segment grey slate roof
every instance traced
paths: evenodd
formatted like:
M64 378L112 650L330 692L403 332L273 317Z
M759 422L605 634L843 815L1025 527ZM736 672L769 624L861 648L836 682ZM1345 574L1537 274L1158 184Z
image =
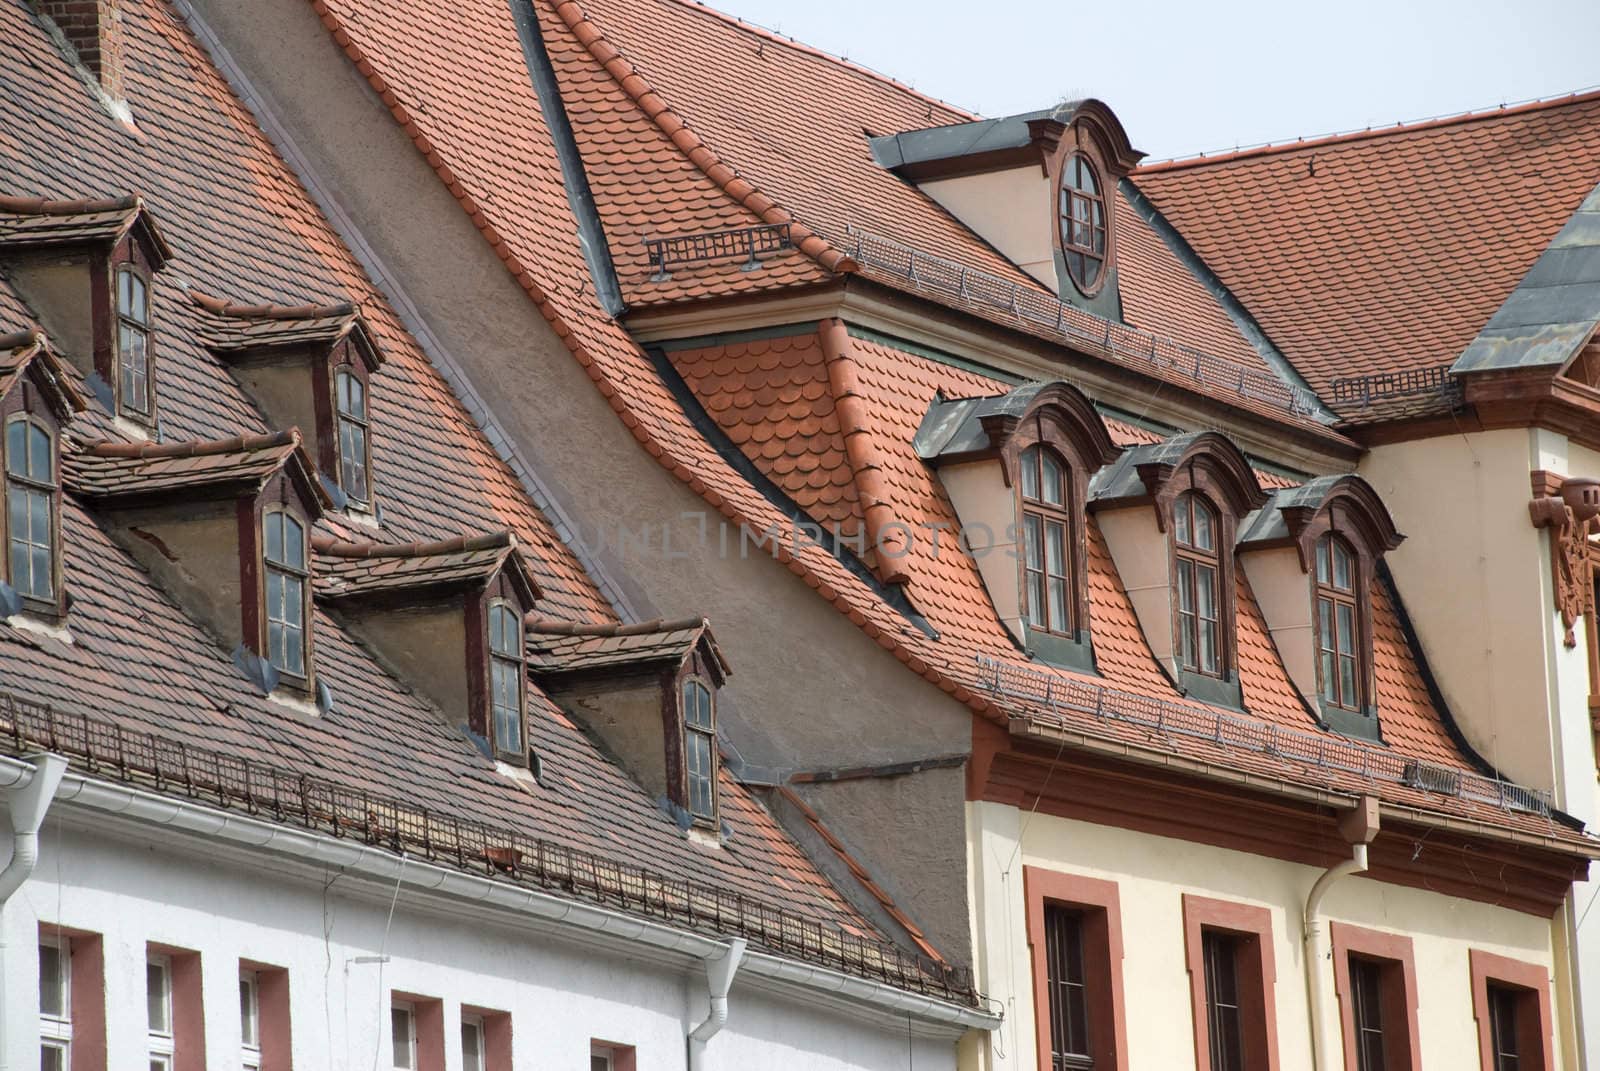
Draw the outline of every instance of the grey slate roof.
M1029 122L1062 114L1070 115L1077 102L1070 102L1059 107L1004 117L909 131L870 139L871 150L878 164L890 170L905 166L1025 147L1032 141Z
M990 447L990 440L982 425L983 418L998 416L1021 417L1039 392L1050 384L1044 382L1035 382L1020 386L1002 395L961 399L934 398L913 440L918 456L927 461L952 458L984 451Z
M1126 449L1115 461L1099 470L1092 479L1089 490L1090 502L1113 501L1146 495L1146 487L1138 472L1138 466L1155 463L1176 463L1205 432L1197 431L1170 437L1154 443L1142 444Z
M1552 240L1523 279L1451 368L1456 373L1528 367L1564 366L1586 344L1600 322L1600 186L1596 187Z

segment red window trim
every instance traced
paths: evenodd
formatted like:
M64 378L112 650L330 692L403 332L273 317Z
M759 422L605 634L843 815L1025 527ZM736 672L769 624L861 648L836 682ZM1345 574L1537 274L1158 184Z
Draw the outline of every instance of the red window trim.
M1186 963L1189 972L1197 1071L1211 1071L1205 968L1202 940L1204 930L1219 931L1248 939L1241 956L1239 980L1246 1067L1275 1071L1279 1065L1275 995L1276 976L1272 913L1265 907L1184 894L1183 905Z
M1088 990L1090 1044L1095 1067L1107 1071L1128 1071L1128 1054L1122 970L1123 951L1119 887L1113 882L1034 867L1024 867L1024 886L1027 914L1026 928L1032 966L1038 1067L1051 1067L1051 1039L1048 1006L1045 926L1045 905L1052 902L1084 912L1084 969Z
M1507 988L1526 991L1529 1005L1537 1008L1532 1030L1526 1018L1519 1015L1519 1038L1525 1050L1531 1045L1537 1045L1537 1051L1524 1051L1519 1056L1519 1065L1529 1071L1554 1071L1554 1051L1550 972L1546 967L1477 949L1469 949L1473 1010L1478 1029L1481 1071L1495 1071L1492 1029L1489 1011L1488 989L1491 982Z
M168 959L173 1043L172 1071L205 1071L207 1063L205 1011L201 952L194 950L150 941L146 947L146 956L162 956Z
M239 963L241 972L247 971L255 973L257 1002L257 1028L261 1058L261 1071L290 1071L292 1064L292 1025L288 969L283 967L242 958Z
M397 1004L407 1005L411 1011L416 1040L416 1071L444 1071L446 1064L444 1028L444 1008L442 999L398 990L391 990L389 1008ZM386 1011L382 1027L387 1033L390 1022Z
M38 930L40 938L51 938L64 942L69 960L69 1001L72 1038L68 1071L95 1071L107 1065L106 1001L103 939L102 934L40 922Z
M513 1071L513 1038L511 1013L470 1004L463 1004L461 1010L462 1017L472 1016L479 1019L483 1025L484 1065L486 1071Z
M1385 962L1388 968L1384 982L1385 1035L1386 1071L1422 1071L1418 1024L1418 993L1412 940L1408 937L1335 921L1329 924L1336 998L1339 1004L1345 1071L1358 1071L1349 965L1350 954ZM1404 1023L1404 1031L1393 1029L1397 1012Z

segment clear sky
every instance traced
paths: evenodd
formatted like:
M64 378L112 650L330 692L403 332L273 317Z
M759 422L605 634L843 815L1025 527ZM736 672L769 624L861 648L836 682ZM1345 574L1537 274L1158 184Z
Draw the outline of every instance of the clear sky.
M1028 111L1087 94L1104 99L1122 119L1134 144L1156 159L1420 118L1565 93L1600 84L1600 0L1103 0L1099 3L1023 0L713 0L709 5L859 62L957 105L994 117Z

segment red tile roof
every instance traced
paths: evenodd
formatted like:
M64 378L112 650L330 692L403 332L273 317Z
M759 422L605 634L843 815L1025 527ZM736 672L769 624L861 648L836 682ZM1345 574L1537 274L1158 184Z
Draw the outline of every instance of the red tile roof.
M52 402L63 417L86 408L87 403L72 377L66 371L51 349L45 335L36 328L0 336L0 397L8 394L19 378L32 368L52 398Z
M537 589L513 532L505 531L432 542L399 545L335 540L323 536L313 537L316 559L314 577L318 597L332 601L372 598L404 592L417 595L487 583L509 566L525 600L537 599Z
M596 626L547 621L535 618L527 626L529 663L534 673L543 677L588 673L659 662L681 663L695 648L703 645L705 654L715 662L715 670L725 678L732 673L704 618L693 618L674 621L654 621L630 625Z
M1131 178L1262 326L1266 334L1327 401L1334 378L1449 364L1471 341L1600 178L1600 92L1516 108L1141 168Z
M125 444L111 414L96 403L72 424L71 437L97 441L68 457L71 484L93 495L192 479L216 465L258 476L258 464L280 464L297 449L292 438L271 432L250 396L204 344L204 327L215 313L193 302L185 290L248 295L261 307L357 306L389 360L371 382L373 452L383 510L379 531L329 512L317 525L318 559L344 558L333 573L472 555L484 544L460 534L510 529L539 587L538 613L567 622L610 623L615 618L574 554L558 537L186 29L159 0L126 0L127 88L145 136L135 139L102 111L26 9L0 6L0 68L30 71L26 84L0 80L0 146L10 130L50 131L23 153L6 153L6 183L48 198L83 197L84 191L140 189L184 252L184 284L164 271L153 282L165 443ZM50 705L58 719L105 718L122 732L146 732L174 747L180 742L380 797L403 791L409 806L495 825L717 888L829 933L865 937L867 954L882 937L829 883L744 787L724 775L721 813L736 848L711 852L688 842L670 819L535 688L529 736L543 760L543 779L532 785L504 777L445 717L397 680L320 604L315 610L317 676L333 693L328 713L309 723L261 696L211 635L119 547L75 493L62 504L64 573L71 590L71 645L0 623L0 676L24 699ZM548 217L570 280L582 275L556 179L526 204ZM0 334L35 318L16 291L0 276ZM550 162L536 135L523 151ZM598 317L585 331L613 331Z
M429 2L387 6L365 0L314 0L324 20L643 448L732 522L759 531L787 524L787 515L714 449L637 344L600 307L591 291L567 285L585 271L550 137L534 119L518 131L516 181L509 182L500 122L482 124L481 116L526 110L523 72L506 73L515 44L502 36L503 10L488 0L469 0L471 16ZM724 154L760 171L763 188L826 233L836 233L856 212L884 233L909 235L926 245L963 248L998 272L1012 271L963 229L872 164L858 135L865 114L877 114L883 132L966 118L845 65L744 29L707 10L670 0L599 0L585 9L649 76L651 85ZM932 555L924 538L905 561L908 598L933 626L935 637L912 628L882 593L821 546L779 544L774 556L908 667L978 713L1003 723L1028 707L991 693L980 658L1017 662L1021 656L994 614L972 562L957 554ZM912 437L936 390L954 396L998 393L1009 385L865 338L850 343L873 452L897 516L912 523L954 519L944 492L911 448ZM1128 702L1168 702L1205 711L1179 698L1151 655L1096 529L1090 524L1090 591L1095 652L1105 683ZM1381 592L1374 592L1374 612L1381 617L1379 705L1396 723L1396 738L1463 768L1471 764L1417 689L1421 677L1410 650L1389 646L1400 631ZM1291 781L1371 792L1421 809L1463 814L1574 844L1589 844L1550 818L1462 800L1445 801L1393 782L1356 784L1341 774L1222 748L1207 756L1219 767L1266 771ZM1246 662L1260 718L1317 734L1306 707L1291 700L1281 671L1259 655ZM701 368L721 355L705 353L684 360L685 373L708 385L707 402L732 399L715 417L721 428L751 428L741 447L750 457L763 407ZM1107 720L1094 733L1164 753L1203 748ZM475 77L441 73L443 51L476 64ZM1050 671L1058 680L1091 683L1066 671ZM807 446L796 444L779 455L799 457ZM1332 746L1346 739L1322 733ZM837 463L815 471L838 474Z
M139 227L154 253L154 267L158 269L174 254L148 213L142 196L132 195L102 199L53 200L40 197L18 196L0 193L0 247L16 248L113 243L135 228Z
M304 449L297 429L284 432L237 436L221 440L159 443L98 441L64 454L63 465L66 486L77 495L102 503L157 497L179 491L194 492L204 488L258 489L272 476L293 463L304 486L324 507L330 503L312 475L316 468Z

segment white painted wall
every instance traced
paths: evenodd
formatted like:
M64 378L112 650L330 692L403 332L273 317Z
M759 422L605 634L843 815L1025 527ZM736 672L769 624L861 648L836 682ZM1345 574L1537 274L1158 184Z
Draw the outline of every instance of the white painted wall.
M1308 892L1321 870L1275 859L1021 811L1007 804L969 803L971 901L981 909L974 928L979 987L1004 1006L1006 1020L1000 1029L963 1047L971 1071L1036 1071L1035 1026L1022 868L1036 866L1113 881L1119 885L1124 952L1123 978L1131 1071L1182 1071L1195 1066L1190 988L1185 959L1182 899L1185 892L1262 906L1272 911L1280 1071L1310 1071L1312 1066L1299 918ZM1475 948L1549 966L1553 962L1551 921L1505 909L1353 876L1336 884L1325 902L1324 918L1409 935L1413 940L1419 992L1419 1029L1423 1067L1460 1071L1478 1068L1477 1029L1472 1010L1468 949ZM1330 1008L1334 1008L1331 965L1325 965ZM1555 1068L1573 1068L1558 1046ZM1557 1006L1557 1037L1564 1032Z
M446 1071L461 1071L459 1028L462 1003L511 1013L516 1071L587 1071L591 1037L636 1045L639 1071L680 1071L686 1066L685 1034L708 1010L703 971L678 963L645 960L638 953L570 943L557 932L502 924L474 903L432 901L404 888L385 939L390 890L331 870L319 873L262 853L211 852L209 859L189 854L173 837L91 833L52 816L45 828L42 863L0 916L10 953L5 963L7 990L25 1025L37 1014L37 927L42 920L104 935L109 1071L145 1071L144 969L147 941L196 950L202 955L208 1071L239 1069L238 973L241 958L277 965L289 970L293 1067L364 1070L393 1067L387 1026L390 991L399 989L444 1001ZM707 1047L706 1068L724 1068L952 1068L955 1040L887 1013L808 1005L745 975L732 986L729 1024ZM37 1068L37 1039L25 1032L1 1040L13 1069ZM353 962L383 949L387 964Z

